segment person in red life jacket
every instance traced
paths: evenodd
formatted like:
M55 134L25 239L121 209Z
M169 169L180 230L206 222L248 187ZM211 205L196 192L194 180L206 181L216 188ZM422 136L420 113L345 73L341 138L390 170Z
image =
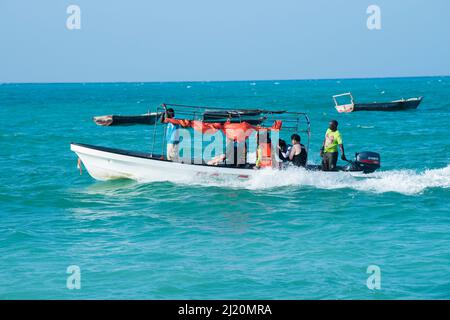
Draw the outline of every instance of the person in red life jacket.
M255 167L256 169L268 167L272 167L273 163L272 159L271 144L271 140L269 136L268 132L262 132L257 135L257 146L258 144L257 152L256 163Z

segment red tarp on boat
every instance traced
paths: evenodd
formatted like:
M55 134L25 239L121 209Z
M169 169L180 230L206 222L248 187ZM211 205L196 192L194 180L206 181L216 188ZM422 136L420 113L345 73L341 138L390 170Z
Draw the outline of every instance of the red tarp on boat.
M176 119L172 118L166 118L164 123L171 123L175 125L179 125L184 128L190 127L197 131L201 131L202 133L206 133L213 134L219 130L222 130L228 139L237 141L238 142L243 142L251 135L253 131L266 130L280 130L282 126L282 121L278 120L274 121L273 127L268 127L254 126L246 122L236 123L227 122L223 123L207 123L197 120Z

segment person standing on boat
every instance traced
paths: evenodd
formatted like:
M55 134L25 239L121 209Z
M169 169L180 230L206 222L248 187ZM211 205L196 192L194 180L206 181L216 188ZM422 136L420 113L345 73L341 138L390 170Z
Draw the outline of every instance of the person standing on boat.
M343 143L341 134L338 130L338 122L335 120L331 120L329 123L329 127L326 132L320 154L322 158L322 171L332 171L336 170L336 166L338 157L338 146L341 153L341 160L347 161L345 156Z
M166 129L166 135L167 143L166 154L167 160L172 161L178 161L179 155L179 133L180 125L168 122ZM174 118L175 114L174 110L171 108L166 109L165 117L168 119Z

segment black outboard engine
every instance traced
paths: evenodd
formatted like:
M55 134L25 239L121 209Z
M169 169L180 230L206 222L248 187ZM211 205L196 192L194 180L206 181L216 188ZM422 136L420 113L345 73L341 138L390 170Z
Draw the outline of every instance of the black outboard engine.
M352 165L356 171L361 171L367 174L368 173L372 173L379 169L381 165L380 155L374 152L365 152L355 153L355 160L352 164Z

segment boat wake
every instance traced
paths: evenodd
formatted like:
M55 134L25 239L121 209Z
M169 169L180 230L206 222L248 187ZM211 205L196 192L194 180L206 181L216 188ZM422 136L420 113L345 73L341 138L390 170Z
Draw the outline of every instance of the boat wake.
M289 186L304 187L312 187L320 189L344 189L346 188L361 191L379 193L393 192L408 195L414 195L419 194L429 188L450 188L450 164L446 168L432 169L419 172L412 170L392 170L365 175L360 173L352 174L345 172L335 172L331 173L316 171L307 171L303 169L291 169L284 171L275 171L267 170L261 171L256 175L247 180L241 179L226 179L220 180L204 177L201 180L189 181L190 184L194 183L203 185L236 188L244 188L252 190L269 189Z

